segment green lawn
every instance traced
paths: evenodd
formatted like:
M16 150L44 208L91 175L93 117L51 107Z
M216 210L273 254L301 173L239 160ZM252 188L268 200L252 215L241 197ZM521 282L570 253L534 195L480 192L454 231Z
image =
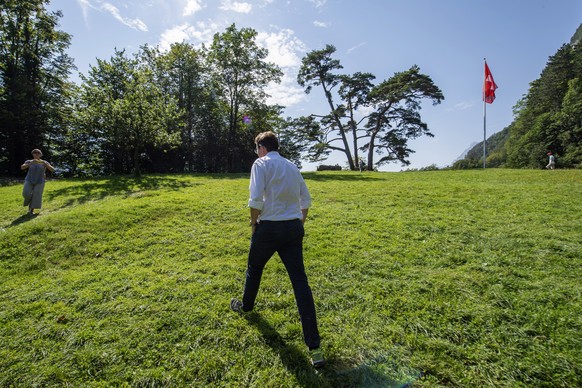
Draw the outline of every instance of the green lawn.
M250 233L248 225L248 175L159 175L77 180L54 180L47 183L41 216L25 217L20 184L0 186L0 386L219 386L300 387L481 386L581 387L582 381L582 171L566 170L547 171L490 169L483 171L450 171L391 173L304 173L313 198L304 246L308 276L314 293L327 366L316 372L310 365L291 288L284 268L276 256L267 266L255 312L243 317L229 311L229 298L241 295Z

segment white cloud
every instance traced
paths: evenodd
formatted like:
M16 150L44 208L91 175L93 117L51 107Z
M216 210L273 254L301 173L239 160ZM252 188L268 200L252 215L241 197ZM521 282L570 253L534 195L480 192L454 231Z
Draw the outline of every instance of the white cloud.
M185 7L183 12L183 16L190 16L204 8L199 0L187 0L187 3Z
M473 102L463 101L456 104L451 108L448 108L447 111L451 111L464 110L471 108L475 105L475 102Z
M134 19L123 17L120 13L117 7L109 3L106 2L101 5L101 9L105 11L110 13L113 17L125 25L133 29L145 32L148 31L147 25L139 19Z
M301 64L301 58L307 49L305 44L295 36L293 31L289 29L283 29L275 33L259 32L257 36L257 44L268 49L269 53L266 61L274 63L283 69L284 74L280 84L273 83L268 86L266 92L271 96L268 100L268 104L279 104L287 107L301 103L306 99L305 92L297 85L296 76Z
M355 46L354 46L347 50L347 54L351 54L354 51L367 44L367 42L363 42L359 44Z
M163 32L161 36L159 45L161 50L166 51L170 49L171 44L185 41L197 45L204 43L210 43L212 40L215 32L220 30L220 28L217 24L213 23L198 22L195 26L187 23L174 27Z
M313 22L313 24L315 27L326 28L330 26L330 24L331 23L327 22L318 21L317 20Z
M283 69L284 75L280 83L270 83L265 92L271 96L267 99L269 104L277 104L288 107L303 102L307 98L302 88L297 84L296 76L301 63L301 58L307 50L306 45L294 35L293 30L283 29L276 32L259 32L256 41L259 46L267 48L269 53L265 61L274 63ZM219 25L212 23L199 22L194 25L187 23L179 25L165 31L161 36L159 46L161 51L166 51L170 49L171 44L185 41L195 45L204 43L208 45L212 41L214 34L222 29Z
M188 40L190 36L188 30L192 27L187 24L182 24L184 25L176 26L163 32L161 36L159 46L162 51L168 51L173 43L179 43Z
M283 29L276 33L259 32L257 36L257 44L268 49L269 50L269 54L266 60L274 63L281 67L298 67L301 62L300 55L302 56L306 49L306 45L294 35L293 31L289 29Z
M83 18L87 26L88 22L88 14L90 9L93 9L98 10L98 8L97 8L91 4L88 0L77 0L78 3L82 10Z
M327 0L310 0L315 6L315 7L319 8L324 6L327 2Z
M219 8L226 11L231 11L239 13L244 13L249 14L252 10L252 4L244 2L240 2L229 0L224 0Z
M273 105L275 104L287 107L293 106L305 101L308 97L298 85L294 76L285 73L280 84L270 83L266 89L266 93L271 96L267 99L267 103Z
M371 106L366 106L362 107L359 107L356 113L357 113L358 117L361 118L369 115L373 113L376 110Z
M104 11L112 15L114 18L130 28L144 32L148 32L148 27L144 22L137 18L133 19L122 16L118 8L112 4L101 0L97 0L97 5L88 0L76 0L82 10L83 18L87 26L89 19L89 11L92 9L100 12Z

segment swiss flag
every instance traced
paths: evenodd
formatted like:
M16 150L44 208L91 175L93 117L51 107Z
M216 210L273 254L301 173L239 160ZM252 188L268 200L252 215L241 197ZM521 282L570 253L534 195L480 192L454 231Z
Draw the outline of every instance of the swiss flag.
M497 85L495 83L492 75L488 66L485 61L485 77L483 89L483 98L485 102L491 104L495 99L495 90L497 89Z

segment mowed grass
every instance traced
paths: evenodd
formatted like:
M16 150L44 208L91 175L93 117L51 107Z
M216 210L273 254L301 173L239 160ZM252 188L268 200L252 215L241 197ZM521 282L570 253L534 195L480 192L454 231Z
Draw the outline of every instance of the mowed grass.
M48 181L45 191L45 206L40 216L27 217L21 203L21 185L0 186L0 386L144 386L294 387L491 386L573 387L582 385L582 171L489 170L481 171L447 171L396 173L365 173L337 172L304 174L313 198L304 244L306 268L315 298L327 366L318 372L311 368L291 287L285 269L276 255L266 266L255 312L243 317L229 311L230 297L241 296L250 234L248 223L248 175L177 175Z

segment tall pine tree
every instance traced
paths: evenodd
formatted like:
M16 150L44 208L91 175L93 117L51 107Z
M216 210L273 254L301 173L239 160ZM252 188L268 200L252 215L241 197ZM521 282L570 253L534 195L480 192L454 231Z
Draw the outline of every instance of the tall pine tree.
M40 148L50 155L50 137L59 133L63 120L62 116L69 109L61 109L63 104L67 104L67 99L62 97L68 95L70 87L67 80L74 66L72 60L65 52L70 43L70 35L57 29L58 21L63 15L59 12L47 12L48 0L1 0L0 7L0 174L16 176L21 173L19 167L25 159L29 158L31 149Z

